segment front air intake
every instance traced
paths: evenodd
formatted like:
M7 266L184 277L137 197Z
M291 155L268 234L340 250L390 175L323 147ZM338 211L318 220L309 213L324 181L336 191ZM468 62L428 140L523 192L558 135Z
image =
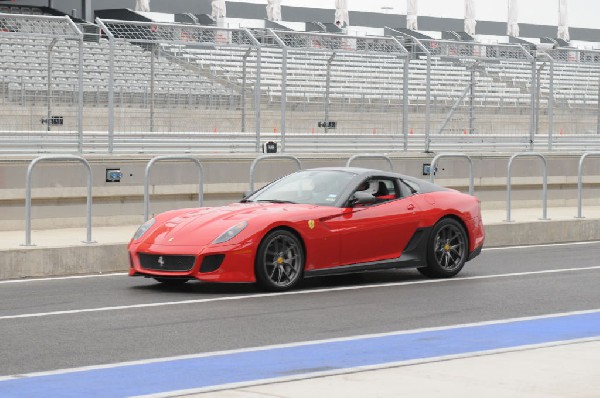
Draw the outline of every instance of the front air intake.
M219 254L215 255L209 255L204 258L201 265L200 270L201 273L212 272L217 270L221 265L224 259L225 255L223 254Z

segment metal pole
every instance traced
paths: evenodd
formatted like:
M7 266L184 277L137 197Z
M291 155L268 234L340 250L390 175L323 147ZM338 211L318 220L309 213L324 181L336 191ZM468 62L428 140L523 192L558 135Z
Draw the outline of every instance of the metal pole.
M151 98L150 99L150 132L154 132L154 105L155 83L155 60L157 47L154 43L151 48L151 67L150 94Z
M548 110L548 150L552 150L553 141L554 119L554 60L550 58L550 76L549 87Z
M451 119L454 113L460 104L463 99L465 98L469 91L471 86L469 84L463 91L461 95L455 102L451 108L446 118L440 127L437 133L438 135L441 134Z
M596 156L600 156L600 152L585 152L581 157L579 162L578 171L578 209L576 218L584 218L582 214L583 188L583 168L584 162L587 157Z
M324 105L325 119L325 123L324 130L326 134L328 132L329 110L330 82L331 66L336 54L334 51L327 62L326 73L326 87Z
M256 49L257 53L256 68L255 97L255 118L256 140L256 152L260 152L261 124L261 75L262 53L261 47L257 45Z
M56 161L63 161L76 160L80 162L85 166L87 173L87 188L86 211L86 229L87 227L86 240L82 243L95 243L92 239L92 171L88 162L82 157L70 155L46 155L34 159L30 164L27 170L26 179L26 202L25 206L26 210L25 220L26 224L25 229L25 242L24 246L33 246L31 242L31 209L32 205L31 194L31 178L32 172L36 164L43 160Z
M537 157L541 159L543 163L543 193L542 191L543 199L543 216L541 220L548 220L547 215L547 165L546 158L542 154L533 152L527 153L517 153L512 156L509 160L508 165L507 188L507 217L505 221L512 222L511 215L511 199L512 169L512 165L515 158L522 157Z
M469 104L469 134L473 134L474 130L474 113L475 91L475 68L476 64L471 66L470 77L470 81Z
M430 132L431 108L431 55L429 52L427 55L427 61L426 84L426 109L425 132L425 152L428 153L430 152L431 135Z
M115 47L114 36L110 30L106 27L101 19L96 18L96 22L107 36L109 41L109 71L108 94L108 152L112 154L114 149L114 115L115 111L114 94Z
M409 61L408 57L404 57L403 74L403 121L402 125L403 139L403 150L406 151L408 150L408 126L409 118L408 105L409 83L408 79L409 75Z
M108 150L111 155L114 150L114 126L115 122L114 118L115 114L114 91L114 71L115 67L114 62L115 53L114 42L114 38L111 33L109 36L109 72L108 95L108 140L109 138L108 146Z
M536 80L537 78L536 95L536 99L535 104L536 102L535 123L535 134L536 136L539 132L539 117L540 107L541 85L541 74L547 63L543 63L538 69L537 71L537 75Z
M78 78L79 82L78 99L78 151L80 154L83 153L83 119L84 97L83 83L84 67L84 47L83 34L81 34L79 42L79 65Z
M600 135L600 74L599 72L598 83L598 95L597 100L598 106L598 110L597 129L597 135Z
M189 156L169 155L164 156L158 156L151 159L147 164L145 169L144 184L144 221L147 221L149 217L149 206L150 202L149 185L150 171L152 167L157 161L166 160L189 160L195 163L199 172L199 177L198 204L201 208L203 204L204 187L203 189L203 178L204 172L202 164L199 159Z
M245 53L243 57L242 80L241 104L241 133L246 131L246 97L247 75L247 59L249 56L252 49L248 49Z
M53 38L48 47L48 51L47 68L48 72L47 77L47 86L48 84L47 91L47 121L46 119L47 127L47 132L51 131L52 107L52 97L53 93L52 86L52 67L53 49L57 42L57 38Z
M474 194L474 183L473 162L470 156L463 153L441 153L434 157L431 163L430 168L430 180L433 184L435 180L435 173L437 162L442 158L462 158L466 159L469 163L469 194L472 195Z
M532 60L531 89L530 102L531 102L530 109L530 149L531 151L534 149L535 117L535 95L536 87L535 89L536 83L535 85L536 77L536 64L535 60L536 59Z
M252 163L250 168L249 177L249 188L251 192L254 192L254 176L256 167L258 163L264 160L279 159L286 159L293 160L297 165L299 170L303 168L300 160L296 157L291 155L281 154L274 154L272 155L263 155L256 158Z
M287 56L288 54L287 47L283 47L282 52L282 71L281 94L281 151L285 153L286 135L286 120L287 98L287 76L288 72L287 61Z
M354 155L348 159L346 163L346 167L350 167L353 161L357 159L380 159L385 160L388 164L390 168L390 169L393 173L394 169L393 164L391 160L388 156L375 154L357 154L359 155Z

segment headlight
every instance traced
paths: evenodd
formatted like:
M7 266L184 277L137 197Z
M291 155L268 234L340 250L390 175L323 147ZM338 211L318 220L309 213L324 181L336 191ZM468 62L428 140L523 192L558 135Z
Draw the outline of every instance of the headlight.
M153 218L147 221L138 228L133 237L133 240L136 240L142 237L154 224L156 220Z
M227 242L239 234L242 230L246 228L248 224L245 220L242 222L237 224L227 230L218 237L211 243L215 244Z

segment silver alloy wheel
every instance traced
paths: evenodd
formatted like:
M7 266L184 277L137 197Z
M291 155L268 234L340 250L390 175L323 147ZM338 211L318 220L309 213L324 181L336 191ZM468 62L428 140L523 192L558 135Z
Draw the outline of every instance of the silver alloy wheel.
M466 255L466 239L464 234L460 228L453 224L447 224L439 230L435 237L434 246L434 254L436 261L440 267L446 271L451 272L462 266Z
M266 270L266 275L273 284L278 287L285 287L294 283L299 276L302 259L301 249L295 240L285 235L276 235L267 243L263 260Z

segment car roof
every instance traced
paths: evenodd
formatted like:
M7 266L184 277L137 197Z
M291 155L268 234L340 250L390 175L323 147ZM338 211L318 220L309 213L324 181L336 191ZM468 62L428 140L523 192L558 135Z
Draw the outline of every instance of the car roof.
M354 174L358 176L362 176L367 177L372 175L387 176L392 177L407 178L411 178L394 172L375 169L364 168L356 167L322 167L318 168L312 168L306 170L317 171L321 170L326 171L337 171L348 172Z
M320 168L312 168L306 170L316 171L323 170L347 172L355 174L356 178L361 180L368 177L373 176L396 178L411 181L417 184L420 188L421 193L431 192L443 190L447 190L448 189L422 179L393 172L367 168L353 167L322 167Z

